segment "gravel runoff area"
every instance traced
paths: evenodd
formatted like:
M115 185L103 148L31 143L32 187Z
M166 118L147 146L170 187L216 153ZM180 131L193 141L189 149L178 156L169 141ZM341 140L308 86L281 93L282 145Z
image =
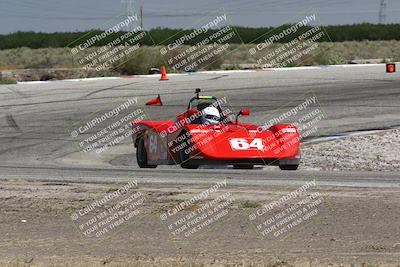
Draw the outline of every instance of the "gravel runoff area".
M332 141L306 144L302 148L302 156L301 169L327 170L344 171L350 170L353 171L396 171L400 170L400 129L390 130L375 134L338 139Z

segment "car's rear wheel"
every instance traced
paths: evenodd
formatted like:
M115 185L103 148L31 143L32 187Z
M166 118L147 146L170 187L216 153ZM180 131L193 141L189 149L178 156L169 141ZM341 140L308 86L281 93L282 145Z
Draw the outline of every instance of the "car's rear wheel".
M136 153L137 163L138 164L140 168L155 168L158 166L156 165L152 165L148 164L147 152L144 143L144 138L145 137L141 136L138 141L137 149Z
M290 170L292 171L297 170L299 165L279 165L279 168L282 170Z
M233 167L235 169L253 169L254 167L254 165L250 164L234 164Z
M184 132L180 135L183 136L183 135L186 136L179 139L185 140L181 142L187 144L184 146L182 146L183 148L179 150L179 159L181 167L185 169L198 169L200 165L194 164L191 162L189 153L187 153L187 149L188 149L190 145L187 138L188 138L187 134L185 134Z

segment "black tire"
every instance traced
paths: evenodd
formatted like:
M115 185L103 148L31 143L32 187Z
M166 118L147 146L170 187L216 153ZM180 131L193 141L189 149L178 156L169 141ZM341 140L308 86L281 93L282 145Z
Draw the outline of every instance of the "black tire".
M138 141L137 149L136 153L137 163L138 164L140 168L155 168L158 166L156 165L149 165L148 163L147 154L144 143L144 138L142 135Z
M185 148L179 150L179 158L180 166L185 169L198 169L199 167L199 165L194 164L190 162L190 158L189 154L185 153L186 149L190 146L187 145L183 147ZM189 144L188 143L187 139L184 139L183 143ZM181 133L181 137L183 135L187 136L185 132Z
M239 164L235 165L234 163L233 168L236 169L253 169L254 167L254 165L250 164Z
M294 171L297 170L299 165L279 165L279 168L282 170Z

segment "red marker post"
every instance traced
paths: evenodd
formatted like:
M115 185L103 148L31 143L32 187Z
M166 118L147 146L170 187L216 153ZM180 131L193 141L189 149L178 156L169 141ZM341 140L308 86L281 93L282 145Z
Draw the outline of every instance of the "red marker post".
M390 63L386 64L386 72L389 73L395 73L396 71L396 65L393 63Z

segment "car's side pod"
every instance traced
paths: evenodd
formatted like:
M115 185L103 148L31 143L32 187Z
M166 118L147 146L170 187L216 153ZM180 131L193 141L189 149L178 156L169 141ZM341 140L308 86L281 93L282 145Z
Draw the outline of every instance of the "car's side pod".
M273 132L280 145L283 149L285 151L290 153L291 152L296 155L299 154L300 144L300 135L299 135L297 127L287 124L278 124L270 127L269 130Z

